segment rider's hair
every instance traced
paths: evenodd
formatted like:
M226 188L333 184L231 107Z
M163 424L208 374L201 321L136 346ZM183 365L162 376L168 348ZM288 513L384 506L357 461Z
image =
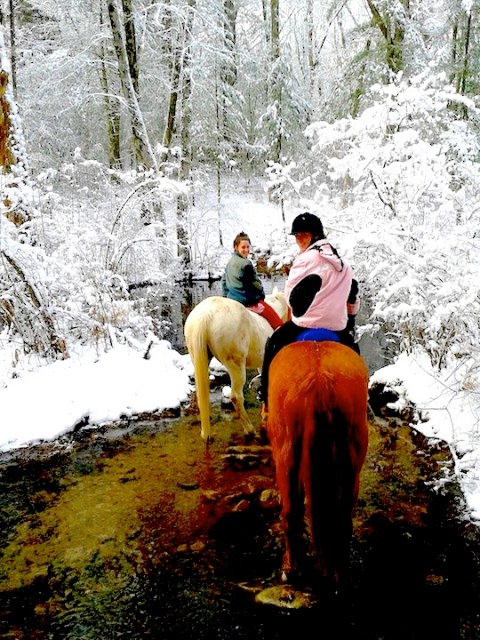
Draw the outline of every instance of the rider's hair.
M238 233L233 242L233 245L234 249L244 240L248 241L251 245L251 241L248 235L243 231L239 232L241 233Z

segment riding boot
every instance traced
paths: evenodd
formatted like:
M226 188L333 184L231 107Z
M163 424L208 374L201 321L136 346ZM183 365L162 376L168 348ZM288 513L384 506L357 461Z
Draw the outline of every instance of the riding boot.
M266 342L261 377L261 382L257 392L257 399L264 404L264 411L267 412L269 368L272 361L277 352L284 346L295 341L296 337L305 329L296 325L291 320L286 322L280 327L276 329Z

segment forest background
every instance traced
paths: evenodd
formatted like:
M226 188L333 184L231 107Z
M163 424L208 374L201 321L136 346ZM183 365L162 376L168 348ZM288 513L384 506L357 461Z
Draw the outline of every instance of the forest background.
M419 355L468 405L479 407L480 269L480 164L479 149L480 37L478 0L217 0L0 0L0 343L4 381L14 378L27 368L66 358L79 345L93 345L100 353L122 343L141 349L153 339L161 339L169 324L168 301L180 283L218 275L230 252L237 218L228 205L228 194L243 190L265 196L278 207L278 225L266 225L254 244L258 256L267 256L270 269L281 268L293 258L288 224L296 213L307 209L320 215L328 232L353 266L371 315L360 331L390 336L398 354ZM479 444L480 431L476 412L469 440L456 450L463 457ZM480 464L470 480L480 483Z

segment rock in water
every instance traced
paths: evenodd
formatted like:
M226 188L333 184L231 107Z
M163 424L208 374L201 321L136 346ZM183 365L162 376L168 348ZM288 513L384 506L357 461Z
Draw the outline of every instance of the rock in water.
M255 595L255 601L259 603L272 605L283 608L289 608L293 609L308 608L316 604L315 598L310 594L306 592L296 590L291 585L279 585L266 588L262 590Z

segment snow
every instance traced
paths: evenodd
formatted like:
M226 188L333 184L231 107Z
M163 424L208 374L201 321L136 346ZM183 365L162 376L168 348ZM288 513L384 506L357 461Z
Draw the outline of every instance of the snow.
M189 356L178 354L167 341L158 341L148 350L149 358L144 358L148 345L142 351L131 346L119 345L98 357L94 351L80 349L68 359L24 372L21 376L9 381L0 380L5 386L0 391L0 402L2 407L3 423L0 438L0 449L4 451L44 440L51 440L72 430L74 426L87 420L90 425L103 425L144 412L154 412L177 407L187 400L192 387L188 379L193 370Z
M480 521L480 404L477 392L472 394L470 389L465 388L465 381L469 379L468 362L459 366L453 363L440 372L433 371L429 359L419 350L411 354L401 353L393 364L385 366L372 374L370 378L370 385L377 383L384 383L398 394L399 400L393 408L400 410L409 402L414 404L419 415L413 427L429 438L442 440L449 445L455 465L455 474L462 489L468 513L472 521Z

